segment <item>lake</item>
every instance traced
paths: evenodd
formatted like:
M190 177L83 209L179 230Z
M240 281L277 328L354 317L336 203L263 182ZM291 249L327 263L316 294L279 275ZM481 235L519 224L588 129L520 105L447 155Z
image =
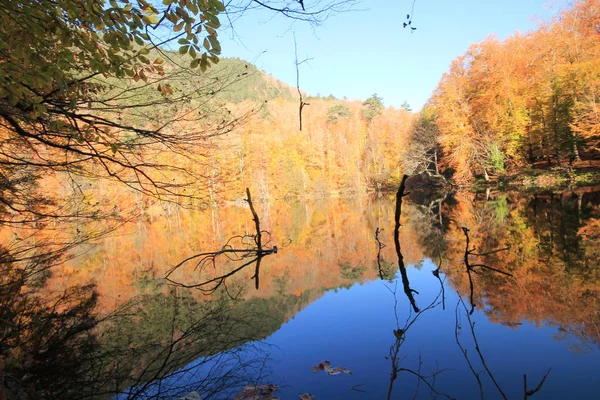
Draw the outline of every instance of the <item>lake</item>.
M400 260L394 240L395 195L298 201L253 202L263 235L258 249L252 212L244 201L198 212L168 209L122 225L55 269L39 292L49 296L82 287L94 292L94 302L81 313L94 315L98 322L83 340L71 341L73 364L86 365L85 373L65 374L57 381L37 379L40 392L50 397L235 399L268 398L296 399L304 393L319 399L539 398L543 399L598 398L600 386L597 369L600 364L600 192L590 187L551 193L479 193L429 194L414 192L404 198L398 238ZM50 374L34 367L32 374Z

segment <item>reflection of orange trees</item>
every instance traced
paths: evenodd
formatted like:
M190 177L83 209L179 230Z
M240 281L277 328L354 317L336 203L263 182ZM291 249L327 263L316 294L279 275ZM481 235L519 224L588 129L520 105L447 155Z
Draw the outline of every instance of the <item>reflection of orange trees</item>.
M474 287L475 303L483 306L491 320L513 326L518 325L523 320L537 324L550 324L559 327L559 338L573 337L583 342L594 342L600 345L600 322L597 311L600 306L600 277L597 271L598 260L595 239L598 235L597 208L583 200L582 211L578 212L577 197L568 192L551 199L543 197L527 201L509 195L508 203L501 198L486 200L468 201L467 197L458 195L459 203L451 217L458 223L452 225L447 234L449 248L445 257L453 262L443 270L448 274L450 283L464 296L469 296L469 280L460 261L464 250L464 238L459 226L469 226L472 246L481 253L505 246L511 250L491 254L485 258L485 264L511 273L513 277L509 278L490 271L472 275Z
M377 279L376 250L373 244L373 237L376 225L385 228L381 238L391 244L393 228L393 205L387 201L369 201L365 199L349 202L336 199L314 202L285 202L267 203L255 202L255 207L261 218L261 227L272 233L273 244L281 245L288 238L292 243L275 255L264 259L261 268L260 290L256 291L251 277L255 269L231 277L234 288L244 288L243 298L267 298L283 294L321 293L323 289L344 286L367 279ZM56 290L76 284L85 284L91 280L96 282L101 308L108 311L137 294L164 292L163 278L167 270L191 255L221 248L230 236L254 232L254 226L247 209L232 205L199 212L184 210L175 211L170 218L158 217L128 224L89 248L85 256L68 262L57 270L49 285ZM420 262L422 252L410 225L401 228L400 238L407 265ZM198 277L193 269L180 269L176 277L179 282L196 282ZM232 266L218 263L212 272L216 275L228 272ZM394 260L393 246L387 246L382 255L385 260ZM347 262L356 273L349 279ZM358 265L367 267L359 276L354 277L360 269ZM198 292L195 297L204 297Z

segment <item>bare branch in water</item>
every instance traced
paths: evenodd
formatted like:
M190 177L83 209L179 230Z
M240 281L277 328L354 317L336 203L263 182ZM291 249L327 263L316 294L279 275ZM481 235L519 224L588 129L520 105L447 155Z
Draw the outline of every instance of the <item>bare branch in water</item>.
M387 289L394 295L394 308L396 320L396 328L393 332L395 339L394 343L390 347L389 353L386 357L391 363L390 383L388 388L387 399L391 399L393 390L394 383L400 372L406 372L418 377L417 392L421 381L425 384L433 394L450 399L454 399L452 397L435 389L435 381L437 376L445 371L438 369L429 375L424 375L421 371L422 362L421 355L419 355L419 365L416 371L413 369L400 367L400 363L404 359L400 357L400 349L405 341L408 330L412 327L422 314L436 307L440 304L439 300L442 295L443 290L441 290L428 306L413 315L411 311L402 328L398 322L397 307L396 288L392 289L386 285Z
M377 226L375 233L375 239L377 243L378 247L377 258L377 262L379 275L382 280L384 279L384 276L381 263L381 250L386 247L386 245L380 241L379 235L383 230L378 227Z
M547 378L552 369L553 368L549 368L536 388L531 390L527 390L527 375L525 374L523 375L524 383L524 400L525 400L529 397L532 396L541 389Z
M403 257L401 250L399 238L400 218L401 214L402 200L403 197L408 195L410 193L404 193L405 187L405 183L409 176L404 175L396 195L395 217L394 240L399 269L401 274L404 291L410 302L415 312L419 312L419 309L414 298L413 293L419 293L410 287L410 283L407 274L406 268L404 264Z
M471 318L472 312L469 311L463 299L459 297L457 304L455 313L456 315L455 336L456 342L460 349L470 369L477 381L482 399L484 398L484 394L483 385L480 376L483 372L476 372L472 363L468 356L468 352L460 342L459 335L462 328L459 312L461 304L464 310L467 320L473 341L474 347L477 354L485 371L490 378L502 398L506 400L508 398L488 366L478 341L475 331L475 324ZM551 370L551 367L546 373L536 388L531 390L527 390L527 376L524 374L524 398L525 400L540 390Z
M472 315L476 306L474 299L474 286L473 281L472 272L479 273L475 268L480 268L489 270L508 276L512 277L513 275L507 272L488 266L484 264L471 264L469 257L472 256L484 256L508 250L510 247L499 249L484 253L475 253L475 249L470 249L470 244L469 229L463 226L462 229L466 239L464 257L464 262L468 276L469 281L470 293L470 302L471 306L470 313Z
M260 229L260 220L252 202L250 191L246 188L247 199L245 199L248 204L253 217L255 228L255 233L251 235L237 235L230 238L221 250L196 254L187 258L169 270L164 278L173 285L186 288L195 288L200 290L205 294L213 294L219 287L224 286L229 295L226 283L227 278L231 277L251 265L255 264L255 271L251 279L255 280L255 288L259 290L259 275L262 258L268 255L278 253L278 246L267 248L263 242L263 235L270 237L270 233ZM230 271L213 278L203 281L199 283L187 284L175 281L171 277L173 273L185 265L189 265L190 262L196 260L194 269L200 274L210 266L216 269L216 262L219 256L224 256L230 261L243 263ZM237 241L243 246L247 248L234 248L231 243Z

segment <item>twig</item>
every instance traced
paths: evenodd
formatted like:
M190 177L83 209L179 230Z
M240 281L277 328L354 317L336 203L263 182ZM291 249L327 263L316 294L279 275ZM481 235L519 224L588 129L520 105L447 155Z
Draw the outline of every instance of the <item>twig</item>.
M523 375L524 381L524 400L525 400L529 397L532 396L541 389L547 378L552 369L553 368L549 368L536 388L532 390L527 390L527 375L525 374Z
M379 236L379 235L383 230L378 227L377 226L375 233L375 239L377 243L378 246L377 259L378 270L381 281L382 279L383 281L384 277L381 264L381 251L386 245L380 241Z
M459 332L462 328L459 318L459 306L461 303L461 301L458 301L455 310L456 321L455 326L455 338L456 342L462 353L467 363L469 368L473 374L477 381L480 393L480 398L483 400L484 398L483 386L478 372L476 372L468 356L467 351L460 342L459 337Z
M431 272L437 278L440 283L441 289L443 310L445 310L445 291L444 282L441 278L439 274L441 269L442 259L441 255L439 255L438 268Z

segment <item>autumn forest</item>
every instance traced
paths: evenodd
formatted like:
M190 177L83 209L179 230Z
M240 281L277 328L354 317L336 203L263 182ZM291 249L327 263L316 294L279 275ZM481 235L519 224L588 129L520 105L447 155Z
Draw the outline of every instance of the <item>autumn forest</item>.
M284 83L246 60L221 57L223 32L234 32L233 23L259 10L314 28L341 13L356 11L357 1L201 0L17 0L0 4L0 399L300 399L429 398L530 398L588 398L599 390L596 368L600 346L600 0L574 0L532 31L516 32L502 40L490 35L453 60L423 107L388 105L375 86L370 97L358 100L304 92L296 49L297 82ZM414 1L402 29L415 36Z

